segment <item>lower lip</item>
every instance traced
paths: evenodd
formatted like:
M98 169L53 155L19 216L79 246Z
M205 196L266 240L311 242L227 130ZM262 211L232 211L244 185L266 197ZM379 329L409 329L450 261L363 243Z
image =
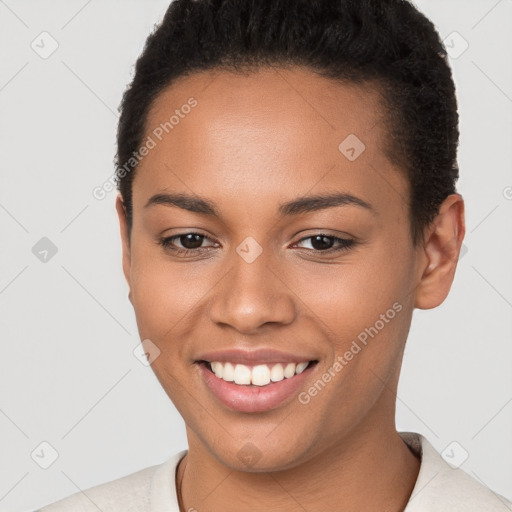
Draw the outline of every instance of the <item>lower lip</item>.
M237 411L250 413L257 412L263 412L277 407L287 400L291 399L304 384L309 375L314 369L317 364L312 364L305 369L302 373L297 374L290 378L285 378L281 381L277 382L272 382L266 386L244 385L239 385L229 382L217 377L206 365L206 363L196 363L204 380L212 393L220 402L229 408Z

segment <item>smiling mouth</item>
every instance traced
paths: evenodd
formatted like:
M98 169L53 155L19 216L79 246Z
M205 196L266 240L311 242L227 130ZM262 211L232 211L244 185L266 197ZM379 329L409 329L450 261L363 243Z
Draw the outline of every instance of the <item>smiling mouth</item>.
M248 387L264 387L282 381L286 379L290 379L318 363L318 360L292 362L286 363L268 363L252 365L248 365L226 362L201 360L197 362L203 365L219 379L238 385Z

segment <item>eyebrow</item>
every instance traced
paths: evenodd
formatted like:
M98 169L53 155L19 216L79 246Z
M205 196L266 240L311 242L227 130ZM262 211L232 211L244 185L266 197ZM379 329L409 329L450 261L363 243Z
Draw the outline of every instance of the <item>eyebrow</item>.
M365 201L350 194L344 193L334 193L326 195L313 195L300 197L279 205L278 212L281 217L288 216L297 215L330 208L349 205L359 207L367 210L376 215L377 213L373 207ZM146 203L145 208L156 205L174 206L192 212L222 219L220 212L215 203L200 196L180 193L173 194L165 193L159 193L151 197Z

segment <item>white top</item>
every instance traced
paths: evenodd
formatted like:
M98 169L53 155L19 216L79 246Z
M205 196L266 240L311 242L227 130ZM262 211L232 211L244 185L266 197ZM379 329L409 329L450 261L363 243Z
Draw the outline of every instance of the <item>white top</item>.
M421 466L413 491L404 512L497 512L512 511L512 503L488 489L460 469L454 469L442 458L423 435L412 432L398 432L402 438L414 453L421 457ZM118 479L89 488L83 492L79 492L34 512L119 512L179 512L175 482L176 469L179 462L188 451L184 450L175 454L164 463L146 468Z

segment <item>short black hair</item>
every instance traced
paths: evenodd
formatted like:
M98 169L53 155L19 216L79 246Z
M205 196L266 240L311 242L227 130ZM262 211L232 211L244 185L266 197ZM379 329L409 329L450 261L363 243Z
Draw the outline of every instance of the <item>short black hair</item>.
M137 161L133 157L144 139L148 112L157 95L181 76L217 68L237 72L276 66L304 66L321 75L344 83L375 84L380 93L389 128L386 153L408 179L411 234L414 246L423 238L424 230L436 216L443 200L454 191L458 177L457 150L459 135L455 87L445 48L432 22L406 0L175 0L170 5L162 21L149 36L135 66L134 78L122 97L117 137L116 180L125 206L130 232L132 224L132 187Z

